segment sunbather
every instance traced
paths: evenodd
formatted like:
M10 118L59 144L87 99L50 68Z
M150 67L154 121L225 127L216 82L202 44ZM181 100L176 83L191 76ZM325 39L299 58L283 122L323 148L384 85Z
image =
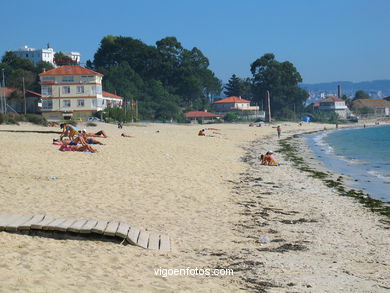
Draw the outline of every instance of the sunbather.
M88 145L61 145L60 149L58 150L63 151L76 151L83 152L88 151L93 153L97 152L97 150Z
M103 130L101 130L95 133L87 133L85 128L84 130L83 128L83 134L85 133L87 137L99 137L106 138L108 137L105 131Z

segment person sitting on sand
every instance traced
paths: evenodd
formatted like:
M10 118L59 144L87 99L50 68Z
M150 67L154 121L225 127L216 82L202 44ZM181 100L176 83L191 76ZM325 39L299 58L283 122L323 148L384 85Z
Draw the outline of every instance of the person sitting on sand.
M198 136L206 136L205 131L205 129L201 129L198 134Z
M105 131L103 130L101 130L95 133L87 133L86 129L83 129L83 135L85 132L87 138L88 137L99 137L106 138L108 137Z
M135 136L131 136L124 133L121 134L122 137L126 137L131 138Z
M77 127L74 126L70 124L61 123L63 124L60 124L60 128L62 129L62 132L60 136L60 140L62 141L64 136L66 136L70 138L68 139L74 140L72 139L78 135L78 131Z
M62 151L75 151L84 152L88 151L92 153L96 153L97 151L97 150L88 145L61 145L59 150Z
M272 151L266 151L268 152L264 155L262 155L260 156L261 160L261 164L264 165L273 166L277 166L279 165L274 156Z

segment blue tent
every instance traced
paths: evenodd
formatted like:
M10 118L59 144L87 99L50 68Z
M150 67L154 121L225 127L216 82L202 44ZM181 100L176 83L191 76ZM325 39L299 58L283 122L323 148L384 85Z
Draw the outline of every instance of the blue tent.
M304 116L303 118L302 116L302 121L306 122L310 122L311 118L310 116Z

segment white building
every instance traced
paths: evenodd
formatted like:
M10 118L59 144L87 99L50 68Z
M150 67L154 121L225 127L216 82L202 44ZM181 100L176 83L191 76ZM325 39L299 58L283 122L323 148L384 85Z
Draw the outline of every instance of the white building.
M345 103L345 100L342 99L334 96L331 96L319 102L318 110L322 111L335 112L341 118L346 120L349 110Z
M259 106L251 106L249 101L241 98L241 97L232 96L221 100L216 101L213 103L213 107L216 113L221 114L225 114L231 112L233 112L237 114L239 118L244 119L263 118L264 120L265 115L264 111L259 111Z
M46 49L39 49L29 48L28 46L24 46L18 49L19 50L12 51L15 55L21 58L29 59L33 64L36 64L42 61L49 62L55 66L54 57L54 56L56 52L52 49L48 43L48 48ZM79 52L65 52L63 53L79 65L80 61L81 56Z
M96 112L104 109L109 106L122 106L123 97L102 91L102 80L103 74L94 71L77 65L65 65L39 74L40 78L42 99L42 106L41 110L42 114L46 119L51 120L73 119L76 120L80 119L85 120Z

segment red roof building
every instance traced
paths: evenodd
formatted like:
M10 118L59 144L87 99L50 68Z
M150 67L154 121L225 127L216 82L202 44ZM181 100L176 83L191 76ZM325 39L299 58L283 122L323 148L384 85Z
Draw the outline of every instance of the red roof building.
M241 99L243 98L235 96L232 96L213 102L213 107L216 113L225 114L231 112L236 113L240 119L256 119L260 118L264 119L264 115L265 115L264 111L259 111L259 106L251 106L249 100Z
M59 76L70 75L94 75L103 76L103 74L94 71L77 65L65 65L42 73L38 75L41 76L56 76L61 75Z
M249 105L250 101L243 99L240 97L232 96L224 99L219 100L214 102L214 104L218 104L231 103L248 103Z
M194 122L198 120L201 120L202 122L209 121L214 121L214 119L218 119L224 116L212 113L205 111L192 111L184 114L185 118Z

